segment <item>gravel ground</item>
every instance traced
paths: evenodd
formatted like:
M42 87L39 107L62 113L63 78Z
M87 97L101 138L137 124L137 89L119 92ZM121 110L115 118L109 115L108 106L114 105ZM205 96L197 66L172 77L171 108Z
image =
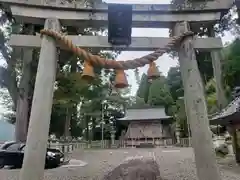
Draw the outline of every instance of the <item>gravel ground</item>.
M82 167L73 166L71 167L62 167L45 171L45 176L44 180L79 180L83 179L96 180L100 179L103 174L120 163L126 158L137 155L144 156L155 155L156 159L160 166L160 170L163 180L197 180L196 175L196 171L194 162L193 157L193 153L191 148L157 148L155 149L127 149L105 150L93 150L81 151L73 153L71 158L77 160L77 159L88 163L88 164ZM220 167L223 180L240 180L240 169L236 165L233 170L224 167L224 163L221 163ZM8 170L4 169L0 171L0 180L17 180L18 178L19 170Z

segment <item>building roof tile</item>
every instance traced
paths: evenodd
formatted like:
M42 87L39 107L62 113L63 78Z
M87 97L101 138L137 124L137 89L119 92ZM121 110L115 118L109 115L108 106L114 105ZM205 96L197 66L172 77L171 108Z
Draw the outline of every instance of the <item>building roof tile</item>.
M221 112L214 114L210 116L210 120L214 120L229 116L230 115L231 115L239 111L240 109L240 97L238 97L236 98L228 104L229 105L225 107Z
M162 108L154 108L136 109L128 109L127 108L126 113L124 118L117 119L121 121L138 120L153 120L168 119L172 117L165 114L165 108L161 107Z

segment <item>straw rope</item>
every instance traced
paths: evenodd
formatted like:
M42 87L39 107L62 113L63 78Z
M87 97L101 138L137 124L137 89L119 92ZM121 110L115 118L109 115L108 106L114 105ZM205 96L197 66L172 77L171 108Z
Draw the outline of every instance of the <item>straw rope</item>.
M64 45L70 50L77 55L81 57L85 57L83 58L94 66L99 66L108 69L125 69L123 70L131 69L135 69L139 67L145 66L147 64L151 63L151 62L156 60L165 53L170 51L175 47L185 38L189 36L193 36L195 34L191 31L186 32L179 36L172 37L172 40L168 43L164 49L158 49L152 53L149 54L140 58L134 59L135 60L117 61L111 60L103 58L97 55L94 55L79 47L73 44L71 40L70 40L65 36L59 33L52 30L46 29L44 29L40 31L41 35L45 35L49 36L53 38L57 41Z

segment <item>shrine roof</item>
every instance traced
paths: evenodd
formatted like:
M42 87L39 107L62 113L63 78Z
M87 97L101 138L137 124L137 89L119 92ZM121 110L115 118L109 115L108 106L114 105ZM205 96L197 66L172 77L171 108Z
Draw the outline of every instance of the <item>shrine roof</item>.
M125 117L123 118L117 119L121 121L126 121L143 120L160 120L169 119L172 117L167 115L166 115L164 107L160 107L156 108L151 108L131 109L127 109L125 115Z
M238 121L238 119L240 124L240 118L237 118L238 115L240 111L240 97L237 97L232 101L219 113L214 114L210 116L210 124L228 124L233 121Z

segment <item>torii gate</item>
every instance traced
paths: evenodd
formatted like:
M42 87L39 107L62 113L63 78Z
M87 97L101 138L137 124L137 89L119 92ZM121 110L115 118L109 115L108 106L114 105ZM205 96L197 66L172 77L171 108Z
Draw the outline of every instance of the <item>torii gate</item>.
M184 88L185 96L186 113L189 120L192 134L192 143L194 150L198 176L200 180L220 180L217 166L216 165L208 119L203 87L197 64L195 53L195 49L202 51L211 51L215 77L217 82L217 89L219 104L221 107L224 103L224 94L221 83L221 63L220 65L222 43L220 38L213 37L203 38L195 38L187 36L177 48ZM55 78L57 61L57 44L53 38L44 35L41 41L40 36L22 35L15 34L11 36L9 43L13 48L41 48L40 56L36 80L30 119L27 142L23 165L20 175L20 180L43 180L44 165L49 128ZM44 25L44 28L60 33L60 26L81 26L86 27L90 24L94 26L106 26L108 21L107 12L107 4L103 3L93 4L93 7L87 7L81 2L76 2L70 3L60 0L47 0L43 1L35 0L0 0L11 12L17 22L39 25ZM221 19L223 12L228 11L234 2L234 0L217 0L207 2L202 8L199 3L187 4L182 4L181 8L171 5L133 5L132 25L135 27L145 27L166 28L174 26L173 31L175 36L179 36L193 29L200 24L213 25ZM115 46L120 50L148 50L165 49L166 46L172 43L171 38L158 38L132 38L132 42L128 47L124 46ZM107 37L91 36L68 36L76 46L106 49L111 49L112 45L107 42Z

